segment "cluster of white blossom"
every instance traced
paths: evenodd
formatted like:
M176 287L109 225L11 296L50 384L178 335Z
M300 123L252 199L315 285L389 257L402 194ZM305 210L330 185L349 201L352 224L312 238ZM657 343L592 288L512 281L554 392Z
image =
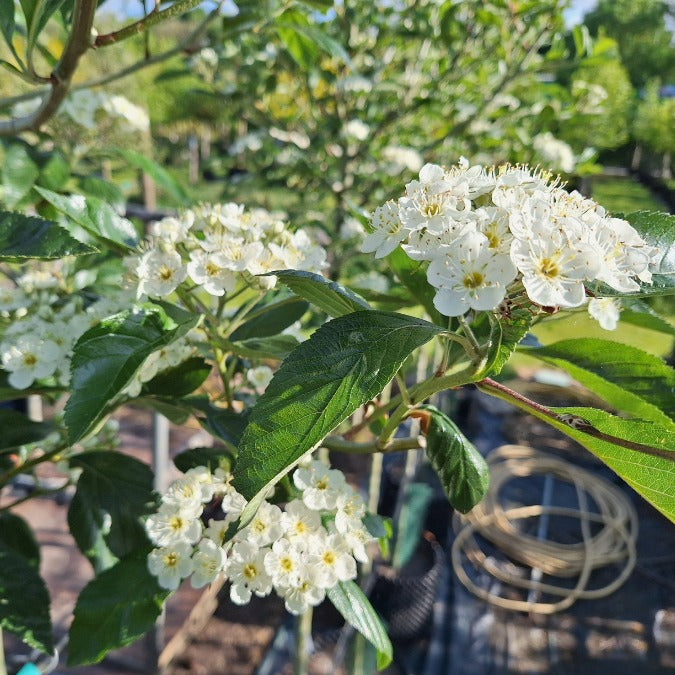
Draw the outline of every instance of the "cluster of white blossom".
M129 297L123 292L86 305L82 296L73 293L60 262L44 264L17 277L14 285L0 288L0 313L2 317L0 352L3 368L8 374L8 384L17 389L27 389L37 380L53 379L61 385L66 385L70 378L70 361L74 344L84 332L95 325L103 318L128 307Z
M276 281L274 276L256 277L276 270L295 269L318 272L325 266L326 251L311 239L303 228L292 233L278 216L263 209L244 210L242 205L228 203L202 206L184 212L178 217L169 217L153 224L150 238L140 255L128 262L136 277L138 297L166 297L188 278L209 295L220 298L233 292L240 282L266 289L274 288Z
M472 166L463 157L458 164L448 169L430 163L421 168L419 179L407 183L404 196L376 208L372 218L372 232L363 241L362 250L383 258L400 245L411 259L428 262L427 280L436 290L434 305L446 317L460 316L470 310L485 311L497 310L508 294L524 291L533 304L545 307L573 308L586 302L585 282L599 281L623 293L639 290L638 280L649 284L657 250L647 245L629 222L609 216L601 206L576 192L568 192L548 173L518 165L505 165L495 168Z
M157 512L146 520L146 532L156 548L148 556L148 568L164 589L175 590L184 578L191 577L191 586L198 588L212 582L222 574L231 582L230 596L236 604L248 604L253 594L262 597L274 590L282 597L289 612L299 614L320 603L328 590L340 582L356 578L358 562L368 562L366 546L373 538L362 523L366 508L363 499L346 481L343 473L317 460L309 459L294 472L293 481L301 496L287 503L284 509L265 501L251 522L230 539L226 539L228 528L238 519L247 502L230 484L231 475L222 469L211 471L204 467L192 468L169 487ZM203 523L202 511L215 499L221 506L224 518Z

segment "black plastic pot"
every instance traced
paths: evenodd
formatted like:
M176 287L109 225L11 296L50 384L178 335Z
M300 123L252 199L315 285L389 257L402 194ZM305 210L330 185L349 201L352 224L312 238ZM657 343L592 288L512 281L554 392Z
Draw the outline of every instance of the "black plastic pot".
M430 627L434 603L441 570L446 561L443 549L429 534L429 539L422 539L410 561L400 571L380 564L376 569L377 577L371 596L371 602L387 624L389 637L395 641L409 641L423 637Z

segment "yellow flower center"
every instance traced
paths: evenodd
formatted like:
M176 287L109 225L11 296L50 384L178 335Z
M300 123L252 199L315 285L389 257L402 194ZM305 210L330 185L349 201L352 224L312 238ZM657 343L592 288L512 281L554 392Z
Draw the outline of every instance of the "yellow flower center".
M539 266L539 271L545 276L549 278L554 278L560 276L560 268L556 260L549 258L545 258L540 261Z
M178 516L173 516L169 521L169 525L172 530L177 531L181 530L183 527L183 519Z
M323 562L327 565L332 565L334 564L336 559L334 553L331 551L327 551L323 554L322 558Z
M316 484L316 488L320 490L325 490L328 488L329 484L328 480L324 478L318 480Z
M290 572L293 568L293 561L289 557L285 557L280 560L280 565L283 570L287 572Z
M424 207L423 211L426 216L432 217L441 214L441 207L439 203L430 203Z
M248 579L254 579L257 575L257 569L255 565L251 563L247 563L243 568L243 575Z
M173 276L173 271L166 265L162 265L158 271L159 276L161 280L166 281L170 280Z
M34 366L37 362L37 357L33 354L29 353L24 355L23 360L24 364L27 366Z
M463 287L470 289L474 289L478 287L483 283L484 279L484 275L477 271L473 271L466 275L463 280Z
M267 528L266 524L262 521L260 519L256 519L252 525L252 530L258 534L260 534L264 532Z
M179 556L174 551L164 556L164 563L166 567L173 567L177 565L179 560Z

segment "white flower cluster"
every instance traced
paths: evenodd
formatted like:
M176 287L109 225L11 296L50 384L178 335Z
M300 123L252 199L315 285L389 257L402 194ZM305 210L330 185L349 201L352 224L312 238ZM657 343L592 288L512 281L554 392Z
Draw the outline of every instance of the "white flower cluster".
M310 460L295 471L293 481L302 496L287 503L284 510L265 501L251 522L231 539L225 540L228 527L238 519L247 502L230 484L231 475L221 469L211 472L204 467L193 468L172 484L164 495L159 510L146 521L147 534L156 547L148 556L148 568L164 589L175 590L184 578L191 577L191 586L198 588L212 582L222 573L231 582L230 597L237 604L248 604L253 594L262 597L274 590L282 597L289 613L300 614L323 601L327 591L339 582L354 579L357 573L356 561L367 562L366 544L374 539L361 521L367 510L362 499L345 480L344 474L317 460ZM210 519L207 527L201 520L203 508L215 498L220 501L225 518L221 520Z
M29 271L16 279L16 286L0 288L0 312L3 318L2 338L0 348L3 369L8 372L8 383L16 389L27 389L37 380L53 378L60 384L66 385L70 377L70 361L74 344L84 332L95 325L103 318L115 313L128 306L129 299L123 292L117 296L99 300L85 307L83 297L71 293L59 263L52 263Z
M274 287L277 278L273 276L254 278L259 275L282 269L296 269L318 272L325 266L326 253L322 247L314 243L306 231L302 229L293 232L275 215L263 209L244 210L242 205L229 203L221 205L204 205L185 212L179 217L170 217L154 223L151 231L152 237L141 255L129 262L137 278L137 297L166 297L188 278L210 296L221 297L234 291L239 283L253 284L265 289Z
M650 268L655 261L656 249L649 247L628 222L609 216L601 206L576 192L567 192L549 174L518 165L487 169L463 159L449 170L430 163L421 168L418 179L407 184L404 196L376 208L372 218L372 231L363 242L362 250L383 258L400 245L411 259L428 262L427 280L436 290L434 305L445 317L460 316L470 310L485 311L496 310L509 292L523 288L532 303L545 307L571 308L582 305L586 300L584 283L598 280L621 292L639 290L638 280L651 283Z

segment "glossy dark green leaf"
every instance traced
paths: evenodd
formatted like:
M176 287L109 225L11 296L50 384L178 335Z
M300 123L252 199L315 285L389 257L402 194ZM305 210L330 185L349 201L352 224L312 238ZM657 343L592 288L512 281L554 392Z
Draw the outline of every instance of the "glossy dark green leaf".
M69 511L68 518L70 530L83 553L93 561L98 552L99 535L103 537L107 546L116 557L120 558L148 544L141 518L155 510L157 505L153 490L153 473L147 465L125 454L111 451L92 451L79 454L70 460L71 467L83 469L77 484L76 498ZM94 530L97 525L101 535Z
M174 424L180 426L186 423L191 414L190 408L184 404L182 400L168 397L143 396L133 400L133 405L152 410L162 415Z
M240 442L235 486L248 500L263 493L296 464L300 458L357 409L380 393L412 351L429 341L442 330L430 323L400 314L372 311L362 311L336 318L321 327L286 359L251 412L249 424ZM258 506L257 500L247 507L246 517L252 517Z
M17 411L6 408L0 408L0 429L2 429L0 436L0 451L10 450L18 447L22 445L39 442L45 438L54 430L55 427L52 421L36 422L31 420L25 415Z
M439 325L447 325L447 319L440 314L433 304L433 299L435 295L435 289L428 283L426 275L426 262L413 260L407 256L403 250L399 247L386 257L389 266L401 283L409 290L416 302L424 308L433 322Z
M295 270L283 270L274 273L292 292L308 301L332 317L337 317L354 312L371 309L365 300L352 291L315 273Z
M118 214L109 204L95 197L89 196L73 195L69 196L58 194L49 190L36 186L35 190L48 202L95 238L110 243L123 250L133 250L138 242L138 237L132 223Z
M83 255L97 252L95 249L71 237L69 233L55 223L33 216L26 216L19 213L0 211L0 259L19 259L23 258L46 259L58 259L71 255Z
M109 651L131 644L153 627L169 592L160 588L155 577L147 570L146 551L119 561L111 568L103 572L90 582L79 595L74 612L74 618L69 633L68 665L72 666L89 664L101 661Z
M595 338L579 338L567 340L536 348L524 348L523 352L565 370L576 380L615 407L638 419L650 420L668 426L675 415L675 372L659 358L632 346Z
M286 358L299 344L296 338L291 335L275 335L270 337L258 338L251 338L244 340L229 343L229 348L236 354L243 357L263 359L273 359L282 360Z
M383 669L391 662L393 655L393 649L385 628L381 620L368 599L363 593L357 584L352 581L340 582L334 587L328 590L327 594L332 603L349 624L355 628L362 636L375 647L378 653L377 664L379 669Z
M180 453L173 458L173 462L178 469L184 473L193 468L198 467L206 467L212 469L221 468L227 471L231 470L234 460L233 454L221 446L219 447L201 447L188 449Z
M305 313L309 306L307 302L300 298L293 297L258 307L254 310L257 315L241 324L228 338L234 342L253 338L263 338L277 335L300 319Z
M422 410L429 415L422 429L426 435L426 454L439 477L451 506L465 514L482 499L487 490L489 482L489 470L483 457L473 445L461 432L451 419L432 406L422 406Z
M33 558L26 558L16 547L16 541L10 546L0 541L0 613L0 627L18 637L28 645L50 655L53 651L53 642L51 621L49 612L50 598L45 583L37 571Z
M86 196L96 197L113 206L116 210L124 207L126 200L124 194L117 185L96 176L85 176L78 179L78 187L82 194Z
M14 514L5 511L0 513L0 545L4 546L14 551L25 558L28 562L35 570L39 570L40 560L40 552L39 547L31 529L24 519Z
M18 204L30 191L39 175L39 168L24 145L17 143L13 143L6 147L2 167L2 201L4 205L11 208Z
M217 407L205 397L192 397L186 400L194 409L198 419L203 428L211 434L234 447L238 447L245 429L248 423L250 408L240 413L227 408Z
M174 367L163 370L143 386L142 395L178 398L186 396L196 390L206 379L211 372L212 366L200 357L192 357Z
M142 171L152 178L155 183L178 201L184 204L188 204L188 196L184 188L173 178L169 172L156 162L142 154L133 150L128 149L114 148L114 153L119 155L130 165Z
M392 558L392 564L395 569L402 569L411 559L420 542L421 535L426 519L428 508L433 498L433 488L426 483L412 482L407 486L398 521L395 525L395 537L394 550Z
M65 408L65 421L71 443L75 443L86 435L105 415L110 404L129 383L139 368L150 354L183 336L198 322L199 317L192 317L179 325L158 306L149 304L103 320L100 324L84 333L74 347L71 369L72 394Z

